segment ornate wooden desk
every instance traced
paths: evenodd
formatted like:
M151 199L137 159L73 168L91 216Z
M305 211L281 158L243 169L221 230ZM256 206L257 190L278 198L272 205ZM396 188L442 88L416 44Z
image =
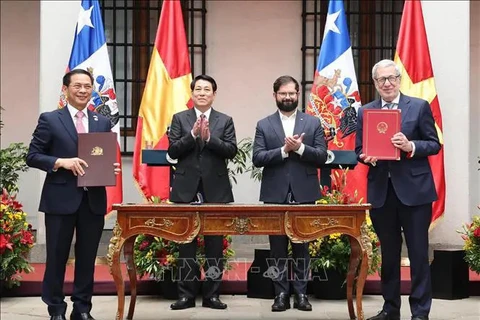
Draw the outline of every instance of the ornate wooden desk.
M310 241L334 233L342 233L349 236L352 250L347 278L347 301L350 318L356 319L353 304L354 283L356 279L356 303L359 319L363 320L362 300L363 290L371 257L371 244L366 230L365 215L370 208L370 204L362 205L263 205L213 204L191 205L165 204L123 204L113 206L117 213L117 219L110 242L107 258L111 273L115 281L118 298L117 320L123 319L124 315L125 292L124 283L120 267L120 255L123 247L131 288L131 299L127 319L133 319L136 300L136 272L133 260L133 245L137 234L149 234L182 243L189 242L199 234L210 235L286 235L294 242Z

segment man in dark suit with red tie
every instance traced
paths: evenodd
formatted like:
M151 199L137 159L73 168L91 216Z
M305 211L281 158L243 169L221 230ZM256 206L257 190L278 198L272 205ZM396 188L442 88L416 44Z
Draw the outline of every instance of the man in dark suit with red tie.
M85 174L84 167L89 165L82 159L78 158L78 133L99 132L111 132L110 120L103 116L89 111L86 107L91 98L94 80L91 74L85 70L75 69L64 75L62 89L68 101L67 107L41 114L30 144L26 160L28 166L47 172L41 196L39 210L45 213L46 251L46 266L42 290L42 300L47 304L51 320L64 320L67 307L63 290L65 271L73 236L75 232L75 267L74 284L72 296L73 310L70 316L70 320L90 320L94 319L91 315L95 261L98 247L104 224L107 203L105 187L91 187L87 188L77 187L77 176ZM117 175L120 171L119 163L112 163L112 169Z
M191 82L192 97L194 108L178 113L173 116L169 134L169 143L168 154L170 158L178 160L172 183L170 201L177 203L189 203L197 200L213 203L226 203L233 202L233 195L227 168L227 160L234 158L237 152L237 148L234 124L231 117L215 110L211 107L216 96L217 84L212 77L205 75L199 75ZM203 286L203 299L202 306L214 309L224 309L228 307L219 298L219 290L221 282L223 269L223 238L220 234L216 236L204 236L206 260L204 268L206 276ZM171 309L176 310L195 307L196 285L195 276L198 269L195 259L196 255L197 242L195 238L192 243L179 245L180 273L180 282L178 280L179 300L171 305Z
M432 214L432 202L436 200L437 196L428 157L438 153L441 147L429 103L424 100L404 95L400 91L401 72L392 60L382 60L373 67L372 74L375 86L381 98L359 108L356 141L356 151L359 161L369 166L368 179L368 201L373 207L370 213L372 222L381 244L382 264L381 273L382 293L385 303L378 315L369 318L369 320L399 320L401 299L400 294L400 268L402 241L402 230L405 237L410 261L412 289L409 298L412 320L428 320L432 298L428 251L429 245L428 232ZM401 151L401 159L397 161L382 161L363 153L362 147L363 125L363 109L401 109L401 132L396 133L391 139L392 144Z

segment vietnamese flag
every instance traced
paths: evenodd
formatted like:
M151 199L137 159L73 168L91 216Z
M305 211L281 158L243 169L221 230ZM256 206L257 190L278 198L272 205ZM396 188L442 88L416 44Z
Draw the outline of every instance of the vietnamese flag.
M169 196L170 182L170 167L149 167L142 163L141 150L150 145L155 149L168 150L168 139L166 132L172 118L173 114L187 109L190 99L190 84L192 80L185 30L180 0L163 1L160 18L146 82L139 110L134 150L133 165L133 176L137 185L146 199L156 196L166 200Z
M405 94L427 100L430 104L440 142L443 146L442 117L435 85L434 76L430 57L421 4L419 0L405 1L405 3L400 28L398 41L394 60L402 72L402 77L400 91ZM438 196L438 200L433 203L432 223L431 226L444 215L446 193L444 167L444 148L442 147L438 154L429 157L429 162L432 169L433 175Z

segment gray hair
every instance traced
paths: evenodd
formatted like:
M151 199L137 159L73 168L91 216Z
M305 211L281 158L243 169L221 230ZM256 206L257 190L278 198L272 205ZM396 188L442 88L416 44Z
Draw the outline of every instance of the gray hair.
M396 76L401 77L401 72L399 68L395 62L389 59L385 59L378 62L373 66L372 71L372 78L376 80L376 76L377 70L379 67L383 68L390 67L394 67L396 72Z

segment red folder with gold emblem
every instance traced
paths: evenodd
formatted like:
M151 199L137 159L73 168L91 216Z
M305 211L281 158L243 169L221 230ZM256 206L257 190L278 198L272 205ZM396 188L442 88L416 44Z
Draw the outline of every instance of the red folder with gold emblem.
M386 109L365 109L363 115L363 153L367 156L375 157L379 160L400 160L400 150L392 144L391 139L395 133L401 132L401 110L399 109L390 110Z
M78 157L87 162L88 167L84 169L86 173L82 176L78 176L77 186L80 187L107 186L112 186L116 185L116 178L114 172L114 164L116 160L117 145L116 134L112 132L94 132L90 133L82 133L78 134Z

